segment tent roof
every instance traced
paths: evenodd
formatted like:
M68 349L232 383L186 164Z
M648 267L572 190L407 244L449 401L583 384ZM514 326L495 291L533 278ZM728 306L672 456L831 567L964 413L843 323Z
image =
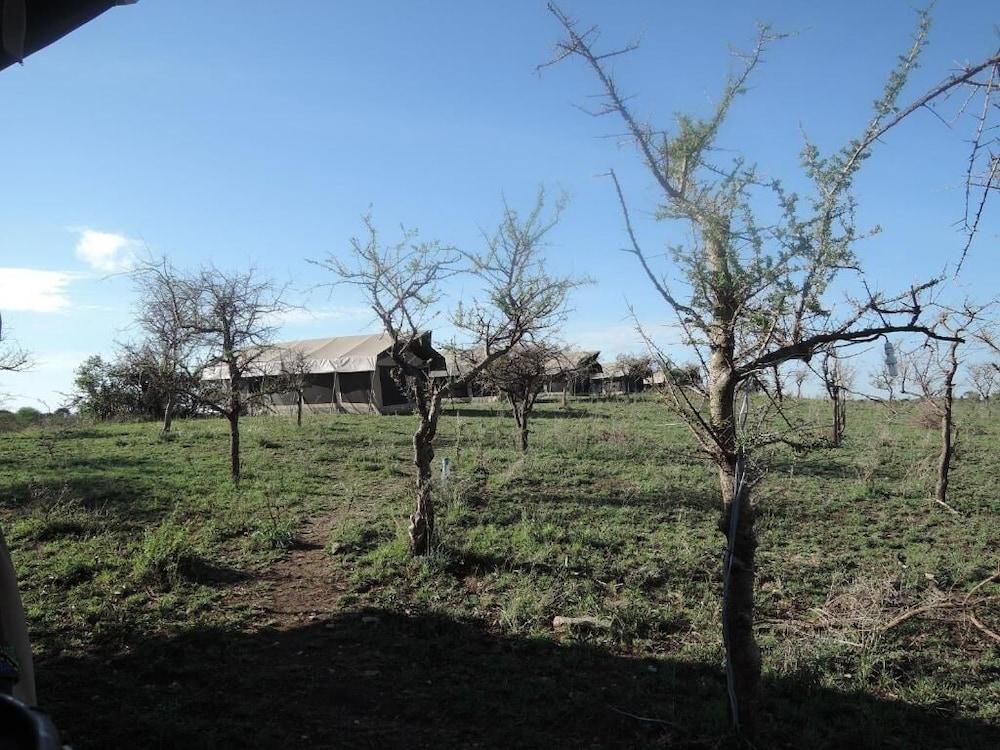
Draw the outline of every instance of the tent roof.
M24 0L24 15L0 13L0 70L21 61L26 57L53 43L116 5L132 4L136 0ZM0 1L0 8L5 4Z
M599 373L593 376L596 379L615 379L625 377L625 372L622 367L615 363L604 363L599 365L600 369Z
M385 333L368 334L310 339L275 343L260 358L262 362L275 362L280 364L281 358L289 353L301 353L308 363L309 371L313 373L346 372L373 371L377 365L378 359L389 350L392 344L391 338Z
M303 357L306 371L311 374L342 372L373 372L379 364L390 365L389 350L392 345L392 338L384 333L379 333L277 342L267 347L256 356L253 367L261 375L276 375L282 373L282 364L290 355ZM415 364L422 365L433 362L436 366L442 362L441 355L431 347L431 332L427 332L411 346L409 354ZM204 379L225 379L229 376L224 365L219 365L207 369Z
M601 367L597 362L599 351L585 351L563 350L554 355L548 363L546 368L551 375L557 375L566 371L587 368L594 372L600 372ZM469 350L459 350L450 347L444 354L446 369L437 370L430 373L435 377L455 377L461 375L465 372L485 355L483 349Z

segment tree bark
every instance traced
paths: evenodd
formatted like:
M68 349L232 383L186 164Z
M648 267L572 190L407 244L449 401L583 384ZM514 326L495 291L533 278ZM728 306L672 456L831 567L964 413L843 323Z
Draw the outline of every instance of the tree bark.
M831 436L833 447L840 447L845 429L846 417L846 402L842 390L835 386L832 391L833 415L833 420Z
M164 416L162 430L163 433L171 433L172 424L174 401L174 393L171 391L168 395L164 410Z
M938 465L938 474L935 497L938 502L945 503L949 481L950 466L954 450L953 443L953 405L954 379L958 369L957 349L960 342L953 342L949 349L949 368L946 372L944 383L942 400L941 431L942 444Z
M732 726L744 736L753 737L756 728L760 689L761 661L753 630L754 604L754 555L756 544L754 517L749 486L744 485L738 497L734 497L737 459L740 454L734 401L738 384L734 367L736 306L732 295L733 285L727 255L729 228L724 222L719 225L704 224L706 256L715 279L709 361L709 403L711 431L716 442L715 457L718 468L723 510L721 524L727 538L726 569L723 602L723 638L726 655L730 714Z
M417 472L415 508L410 517L409 534L411 553L418 556L427 554L432 550L435 516L432 492L432 467L435 454L433 443L439 419L443 391L438 390L421 376L410 390L414 398L420 417L420 423L413 437L414 463Z
M302 426L303 398L303 394L300 390L297 394L297 426L300 427Z
M941 431L942 445L938 465L938 474L936 488L936 500L942 503L946 502L947 491L949 482L950 464L953 452L952 433L952 412L951 399L946 396L946 404L941 420Z
M528 426L529 410L529 406L523 402L519 402L511 395L509 398L512 408L513 414L517 428L518 447L522 453L526 453L528 449L529 431Z
M239 411L231 412L227 415L230 427L230 457L231 475L233 483L238 483L240 479L241 466L240 453Z
M723 521L728 535L732 534L728 587L724 602L723 619L723 631L727 655L731 695L731 719L740 733L751 738L756 732L757 718L760 696L761 656L754 635L754 598L756 537L755 528L755 510L751 503L750 487L744 486L738 499L734 498L733 478L728 467L720 472L725 490ZM738 516L734 519L733 514L738 511Z
M423 555L430 552L434 526L434 511L432 495L432 464L434 456L433 446L426 438L426 433L422 424L413 437L414 461L417 472L417 487L415 508L410 518L409 534L411 550L414 555Z

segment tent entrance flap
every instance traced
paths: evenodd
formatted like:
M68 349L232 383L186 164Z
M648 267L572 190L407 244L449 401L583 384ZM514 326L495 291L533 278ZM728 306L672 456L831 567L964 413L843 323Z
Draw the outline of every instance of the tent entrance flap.
M387 367L378 367L381 390L381 403L387 406L399 406L406 405L410 402L407 397L400 389L391 374L391 368Z

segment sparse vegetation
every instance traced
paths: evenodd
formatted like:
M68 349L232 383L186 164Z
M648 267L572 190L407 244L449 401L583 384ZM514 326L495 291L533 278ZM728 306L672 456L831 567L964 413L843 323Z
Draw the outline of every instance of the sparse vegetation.
M78 747L118 747L155 735L180 743L230 745L253 730L265 746L292 730L352 747L402 744L537 746L558 721L568 743L607 745L698 747L723 741L726 710L719 632L717 498L709 489L712 470L663 406L650 400L575 404L570 418L554 403L536 407L536 448L524 457L509 438L515 422L492 408L445 405L438 453L452 464L447 484L433 484L438 513L437 545L429 556L411 557L401 511L411 502L407 492L386 492L386 472L408 473L414 417L314 416L300 427L280 416L245 419L247 470L239 488L228 483L224 420L178 420L172 441L162 441L156 423L32 429L0 435L0 515L19 572L49 709ZM916 607L960 599L995 571L995 521L1000 508L990 480L1000 425L975 401L954 404L966 428L949 495L961 519L943 511L914 477L916 464L936 456L936 435L914 425L916 402L896 402L891 412L881 404L854 404L842 449L776 455L760 524L757 636L766 655L763 747L841 747L846 738L861 746L990 747L997 743L1000 706L997 645L968 620L969 611L994 631L1000 619L995 583L977 590L974 610L939 606L884 627ZM304 599L302 616L276 615L270 572L291 554L305 518L334 520L319 540L323 602ZM82 694L129 706L129 717L93 710ZM292 703L263 730L254 717L273 709L283 688ZM795 400L804 417L829 419L824 401ZM605 626L552 627L556 617L591 617ZM438 716L435 728L410 722L408 710ZM406 702L391 699L402 679L409 685ZM335 714L317 704L337 690ZM669 723L640 722L615 710Z

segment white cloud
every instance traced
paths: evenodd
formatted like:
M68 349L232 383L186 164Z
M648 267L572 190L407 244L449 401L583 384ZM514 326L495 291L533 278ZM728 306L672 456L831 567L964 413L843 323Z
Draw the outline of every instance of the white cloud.
M0 310L16 310L36 312L57 312L68 308L70 304L66 288L75 276L69 273L56 271L47 271L25 268L0 268Z
M113 273L127 270L132 266L135 256L135 250L138 245L137 241L120 234L89 229L81 229L79 233L79 237L76 247L76 256L95 269L107 273Z
M275 314L272 319L274 325L287 325L304 324L327 320L332 321L355 321L360 322L375 318L371 309L363 306L346 306L342 307L313 309L303 307L292 307Z

